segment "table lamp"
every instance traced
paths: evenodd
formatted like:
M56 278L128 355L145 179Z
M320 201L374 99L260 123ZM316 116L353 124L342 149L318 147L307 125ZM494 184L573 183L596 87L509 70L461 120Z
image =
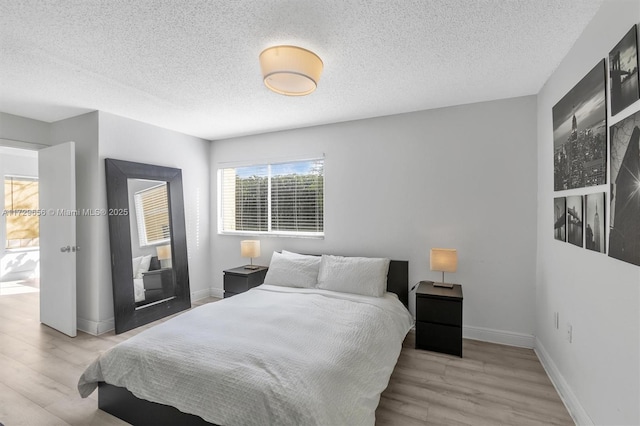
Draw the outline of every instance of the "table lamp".
M156 247L157 256L160 263L161 268L172 268L171 245L167 245L159 246Z
M247 257L251 259L251 264L244 267L246 269L254 270L259 268L259 266L254 266L252 262L252 258L260 256L260 240L242 240L241 243L241 257Z
M442 271L442 282L434 282L433 285L439 287L453 288L453 284L447 283L444 282L444 272L456 272L457 268L457 249L436 248L432 248L430 252L430 269L433 271Z

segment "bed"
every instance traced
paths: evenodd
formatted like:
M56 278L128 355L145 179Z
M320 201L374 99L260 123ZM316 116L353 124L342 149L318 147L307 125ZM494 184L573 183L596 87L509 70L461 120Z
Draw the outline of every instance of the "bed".
M321 280L323 270L313 275L313 268L278 268L275 260L285 257L275 253L264 284L234 297L199 307L145 331L121 343L103 354L86 369L78 384L79 393L85 398L99 386L99 408L133 424L182 424L258 425L271 424L375 424L375 412L381 393L386 387L400 352L402 342L412 325L412 318L406 308L408 296L408 261L387 261L383 294L375 295L352 293L375 278L376 274L332 266L332 271ZM346 276L350 283L349 292L334 291L340 276ZM302 256L292 263L304 262ZM281 284L288 280L296 284Z

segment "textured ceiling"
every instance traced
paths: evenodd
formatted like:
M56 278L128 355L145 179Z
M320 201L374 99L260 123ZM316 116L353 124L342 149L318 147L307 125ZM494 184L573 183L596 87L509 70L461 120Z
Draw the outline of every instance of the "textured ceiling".
M251 0L227 1L197 0L114 0L38 1L0 0L0 111L50 122L97 109L207 139L215 139L533 94L538 92L599 8L603 0ZM325 66L317 91L307 97L287 97L270 92L262 83L257 55L265 48L277 44L295 44L318 53Z

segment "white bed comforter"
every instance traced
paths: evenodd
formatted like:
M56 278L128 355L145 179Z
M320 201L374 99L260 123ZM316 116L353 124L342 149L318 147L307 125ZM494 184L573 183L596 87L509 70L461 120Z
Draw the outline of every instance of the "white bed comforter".
M145 300L145 291L143 279L139 279L135 278L133 279L134 285L134 301L136 302L140 302Z
M78 384L79 393L85 398L92 393L99 381L126 388L139 398L173 406L184 412L195 414L210 422L222 425L373 425L380 394L386 387L400 352L402 342L412 325L412 317L393 293L378 298L340 293L316 289L297 289L263 285L245 293L197 308L139 334L105 352L85 370Z

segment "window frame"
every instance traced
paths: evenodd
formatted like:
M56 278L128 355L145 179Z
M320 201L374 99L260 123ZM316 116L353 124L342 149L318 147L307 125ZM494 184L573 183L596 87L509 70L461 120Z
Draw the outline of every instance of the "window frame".
M325 233L325 201L326 185L325 172L326 160L324 155L304 157L305 158L294 158L249 162L224 163L218 164L217 171L217 227L219 235L254 236L266 236L299 238L320 239L324 239ZM293 163L315 162L322 161L322 231L317 232L273 230L272 219L272 189L271 174L272 166ZM267 189L267 231L248 230L224 230L224 183L223 174L225 169L247 168L248 167L266 167L268 180Z

